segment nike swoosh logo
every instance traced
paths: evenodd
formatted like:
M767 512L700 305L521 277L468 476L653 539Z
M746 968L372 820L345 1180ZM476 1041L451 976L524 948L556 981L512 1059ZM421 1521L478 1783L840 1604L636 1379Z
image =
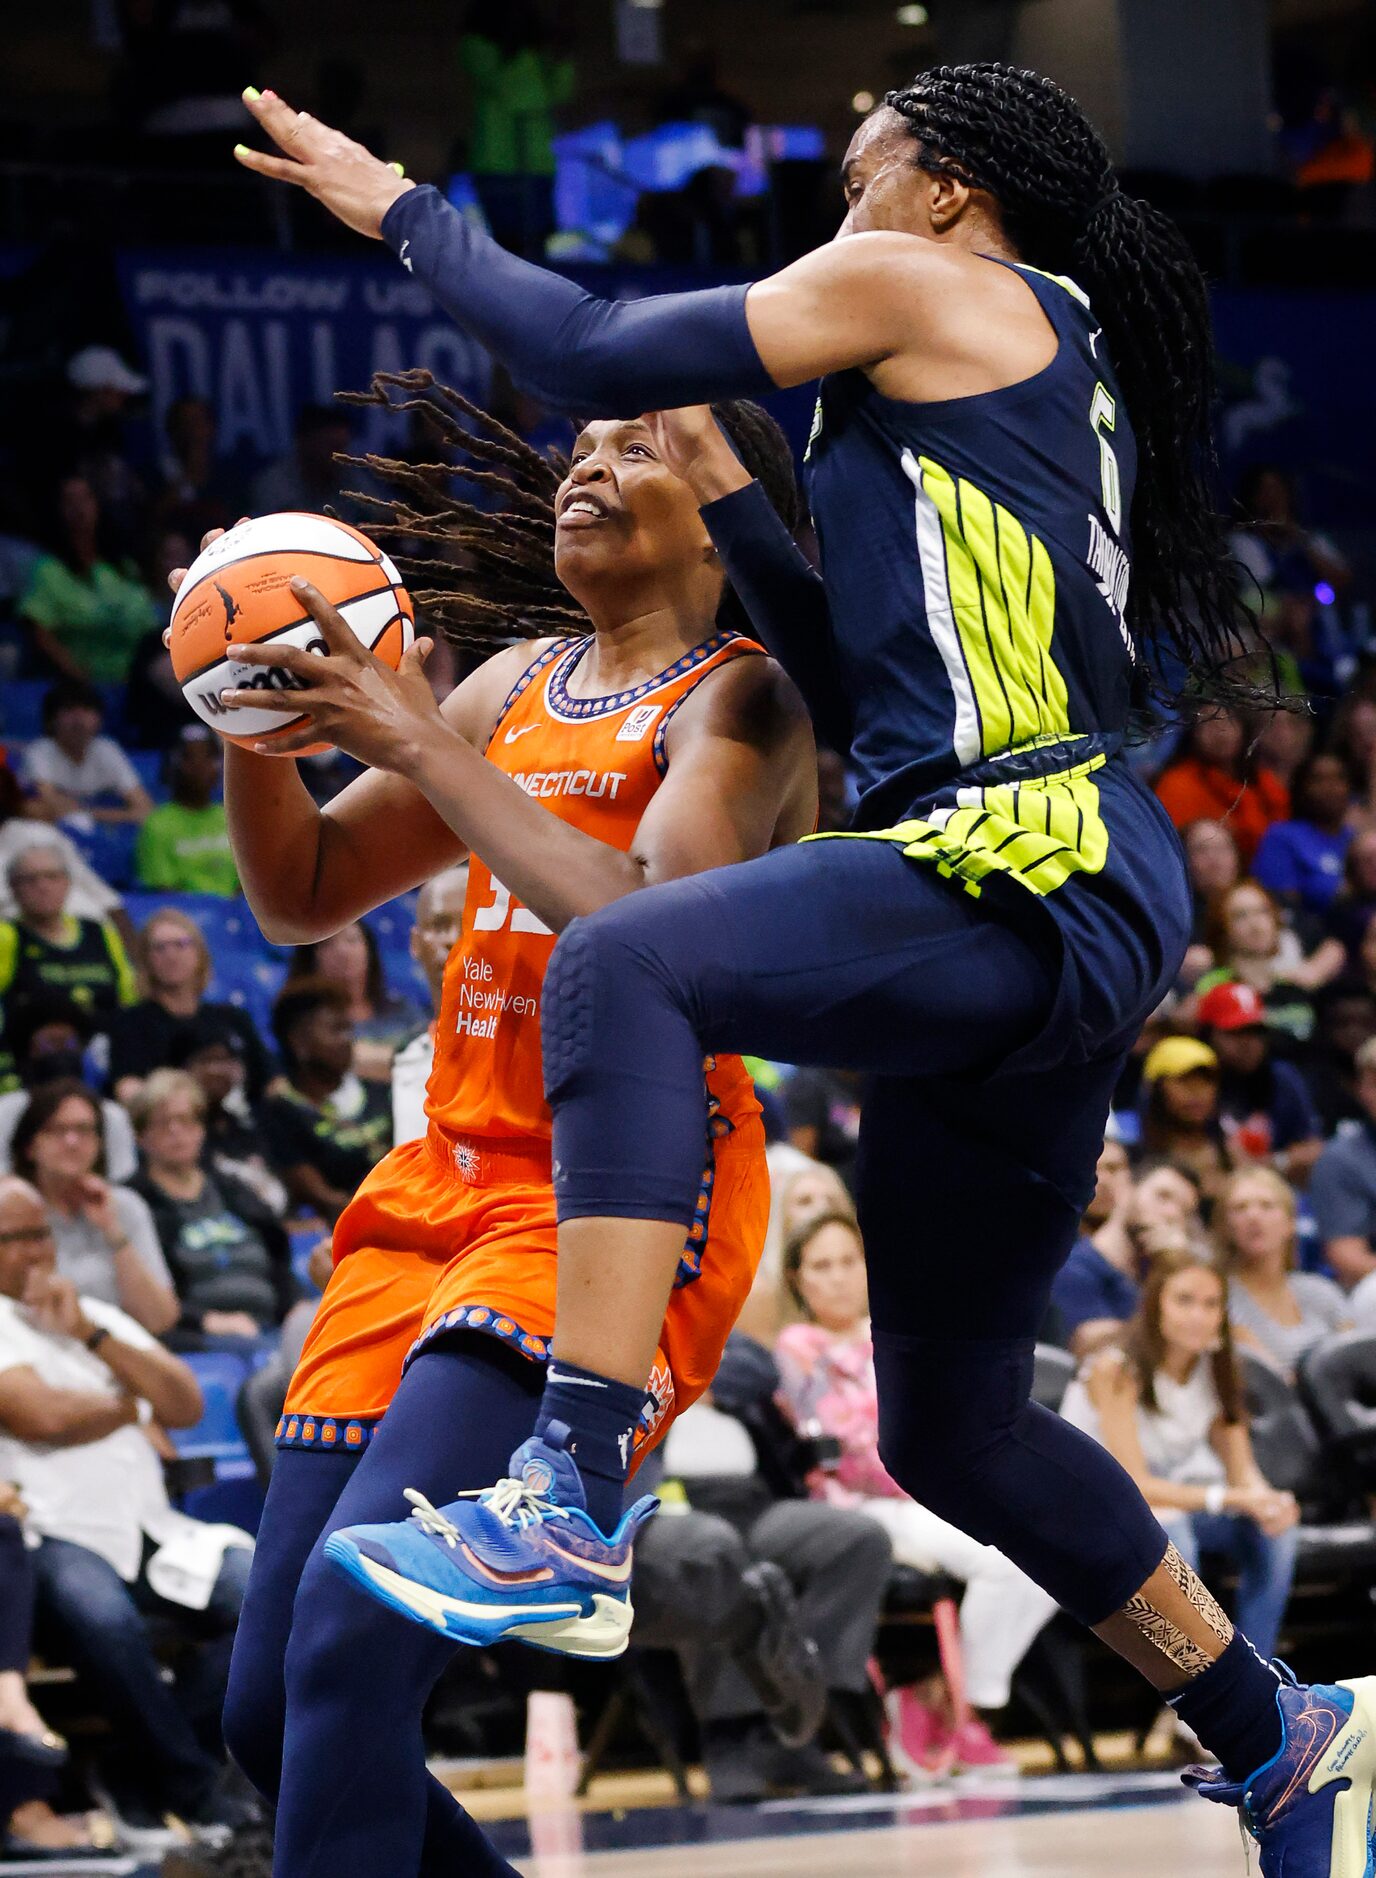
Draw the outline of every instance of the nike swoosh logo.
M561 1372L556 1372L551 1365L546 1371L546 1378L549 1383L555 1383L586 1387L594 1389L603 1389L607 1387L606 1383L594 1379L567 1375Z
M413 264L407 252L411 244L409 238L404 238L399 251L399 258L402 264L408 272L413 272Z
M609 1582L621 1584L628 1582L631 1576L633 1562L630 1555L617 1566L603 1565L567 1552L550 1541L547 1549L581 1569Z
M513 743L521 737L539 728L539 725L530 725L519 728L505 730L504 742L508 744Z

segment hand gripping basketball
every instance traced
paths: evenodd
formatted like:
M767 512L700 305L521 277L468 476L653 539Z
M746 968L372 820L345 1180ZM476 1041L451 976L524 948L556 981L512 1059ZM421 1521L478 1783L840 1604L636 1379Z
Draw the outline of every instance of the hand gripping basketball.
M280 671L291 680L290 688L277 692L245 687L223 691L221 701L228 710L250 708L309 720L298 729L252 746L262 753L292 755L329 742L371 767L406 775L416 761L426 733L441 723L440 712L423 667L434 641L420 638L404 653L395 672L366 648L340 614L310 581L297 577L290 582L293 593L315 622L326 653L272 643L230 644L226 655L237 663Z

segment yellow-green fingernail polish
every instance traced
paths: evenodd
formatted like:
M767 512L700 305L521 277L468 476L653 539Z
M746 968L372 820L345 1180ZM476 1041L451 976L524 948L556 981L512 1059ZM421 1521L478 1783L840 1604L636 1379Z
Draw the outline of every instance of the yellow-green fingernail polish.
M260 100L262 94L256 86L247 86L241 95L250 102L256 102Z
M405 177L405 172L404 165L399 162L394 162L389 163L389 167L400 177Z
M245 155L249 153L248 147L241 143L237 143L234 147L234 153L236 156L241 155Z

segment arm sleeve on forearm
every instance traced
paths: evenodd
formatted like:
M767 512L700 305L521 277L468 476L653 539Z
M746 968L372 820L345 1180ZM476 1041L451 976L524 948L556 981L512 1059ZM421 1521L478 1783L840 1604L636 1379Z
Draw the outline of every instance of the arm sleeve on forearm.
M453 319L501 361L519 387L546 404L592 416L634 416L643 411L766 393L775 388L756 351L745 316L746 286L730 286L632 301L603 301L560 276L509 253L459 213L430 185L405 191L382 219L382 238Z
M700 514L720 555L728 581L746 610L758 638L796 685L811 715L818 740L845 754L851 742L852 727L836 664L829 608L822 580L803 555L758 482L753 482L703 507Z

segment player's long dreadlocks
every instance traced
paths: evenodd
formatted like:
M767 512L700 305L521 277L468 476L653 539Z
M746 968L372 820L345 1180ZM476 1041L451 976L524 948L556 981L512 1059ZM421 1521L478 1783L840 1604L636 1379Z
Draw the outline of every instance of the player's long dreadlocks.
M936 66L884 100L903 116L916 145L915 162L927 172L954 175L996 198L1010 242L1031 266L1074 278L1088 295L1103 330L1138 444L1138 475L1131 513L1133 566L1127 621L1159 687L1176 660L1187 666L1190 691L1247 704L1276 703L1274 686L1263 692L1239 666L1240 638L1249 624L1214 497L1216 461L1211 431L1214 378L1212 330L1204 277L1178 229L1164 214L1119 189L1105 145L1074 100L1047 78L997 62Z
M460 461L416 464L374 455L341 458L402 492L392 499L354 491L378 508L382 519L367 523L371 535L434 545L436 553L396 555L417 606L453 643L490 652L514 638L587 633L592 622L555 576L555 494L568 468L566 458L537 451L496 419L422 370L375 374L368 392L335 394L344 402L418 413ZM782 430L762 407L746 401L731 401L711 407L747 472L757 479L790 531L798 520L798 495L790 448ZM748 629L743 610L728 586L718 616L719 624ZM494 493L497 510L481 509L455 492L456 481Z

